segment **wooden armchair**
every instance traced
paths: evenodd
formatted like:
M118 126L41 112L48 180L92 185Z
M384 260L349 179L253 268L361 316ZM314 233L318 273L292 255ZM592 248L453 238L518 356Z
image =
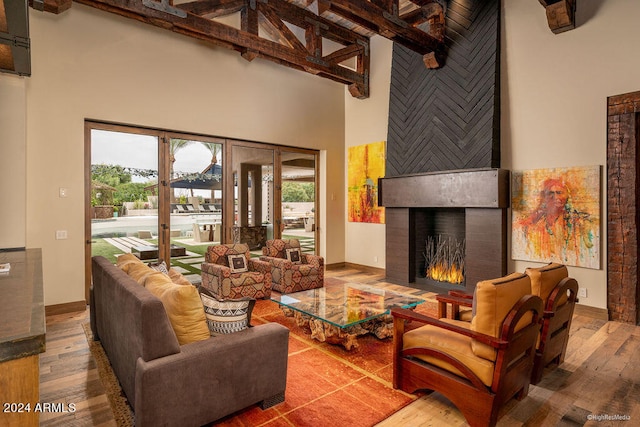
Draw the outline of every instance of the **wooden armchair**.
M544 303L544 314L541 332L535 358L534 369L532 374L531 383L536 385L542 378L544 369L551 365L559 365L564 361L571 323L578 293L578 284L575 279L568 277L568 272L565 265L551 263L543 267L537 268L528 268L524 271L531 279L533 294L541 297Z
M434 319L408 310L395 308L390 311L394 320L393 387L411 393L419 389L431 389L441 393L457 406L471 426L492 426L496 424L500 408L513 397L524 398L528 392L543 306L541 298L531 295L531 285L529 277L523 274L515 273L503 278L478 282L473 302L475 311L471 323L447 319ZM405 330L405 324L410 321L426 324L411 330Z
M566 266L554 262L539 268L528 268L524 271L531 279L532 294L538 296L543 300L544 308L541 333L538 342L531 381L532 385L539 383L547 366L561 364L564 360L574 308L577 301L578 285L576 280L568 277L568 272ZM448 295L440 295L436 296L439 306L439 317L447 317L447 305L451 306L451 318L459 320L469 321L473 310L461 308L472 306L473 296L462 292L451 291Z

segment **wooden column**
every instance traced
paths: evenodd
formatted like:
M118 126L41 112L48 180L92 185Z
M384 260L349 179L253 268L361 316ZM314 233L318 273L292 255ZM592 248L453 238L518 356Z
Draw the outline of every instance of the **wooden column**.
M608 101L607 181L607 298L607 306L611 320L634 324L640 322L640 301L638 279L638 193L640 178L638 172L638 153L640 125L640 92L610 97Z

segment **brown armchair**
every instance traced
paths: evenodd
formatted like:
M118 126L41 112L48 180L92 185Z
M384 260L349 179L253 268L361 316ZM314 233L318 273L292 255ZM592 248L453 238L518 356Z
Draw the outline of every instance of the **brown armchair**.
M273 239L267 241L265 246L262 249L263 254L260 258L261 261L269 262L271 266L273 285L273 290L285 294L309 289L320 288L324 286L324 258L311 254L302 253L300 243L298 239ZM297 250L300 257L299 262L295 263L287 258L287 250Z
M541 334L536 352L534 368L531 380L531 384L537 384L542 378L544 370L549 365L559 365L564 361L571 323L576 302L577 302L578 284L575 279L568 277L568 272L565 265L551 263L543 267L537 268L526 268L525 273L531 278L532 288L532 293L541 297L544 303L544 313Z
M564 360L574 308L577 301L578 284L575 279L568 277L568 272L566 266L554 262L539 268L528 268L524 271L530 278L531 282L532 294L538 296L542 299L544 306L543 322L540 337L538 341L531 383L536 384L540 381L546 367L561 364ZM451 318L459 320L470 321L472 310L466 307L472 307L472 295L466 294L462 292L450 291L448 295L440 295L436 296L439 306L439 317L446 317L447 305L451 306Z
M262 298L269 298L271 294L272 281L270 264L251 257L248 245L242 244L225 244L209 246L205 255L205 261L202 265L202 286L207 289L218 299L233 299L245 297ZM237 256L244 255L247 271L234 272L229 263L229 256Z
M434 319L408 310L395 308L391 311L394 321L393 384L395 388L411 393L419 389L431 389L441 393L457 406L471 426L492 426L496 424L500 407L514 396L521 399L527 395L533 366L536 342L540 329L539 321L543 310L542 299L531 294L531 283L529 277L523 274L515 273L503 278L478 282L473 300L475 314L471 323L448 319ZM405 325L407 321L426 324L411 330L406 330Z

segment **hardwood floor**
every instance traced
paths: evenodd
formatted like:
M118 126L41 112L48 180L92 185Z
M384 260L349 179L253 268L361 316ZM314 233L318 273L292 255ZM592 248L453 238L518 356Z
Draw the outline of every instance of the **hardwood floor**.
M640 327L603 320L583 315L574 315L566 360L559 368L547 374L538 386L531 386L529 394L522 402L513 400L507 404L498 423L499 426L531 426L584 425L590 416L630 416L633 424L640 419L640 364L636 359L640 351ZM40 426L116 426L115 422L94 361L91 356L82 326L89 318L88 311L47 316L47 350L40 357L40 402L75 404L76 412L42 413L40 420ZM431 393L420 398L378 425L382 427L411 426L450 426L467 425L458 410L439 393ZM327 270L327 276L355 282L391 288L397 286L385 282L379 273L348 266L344 268ZM613 425L620 421L598 423L598 425ZM416 289L414 294L430 295Z

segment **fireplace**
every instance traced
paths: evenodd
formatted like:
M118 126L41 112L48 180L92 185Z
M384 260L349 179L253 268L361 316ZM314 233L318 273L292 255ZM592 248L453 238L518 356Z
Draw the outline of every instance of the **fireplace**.
M509 172L501 169L475 169L450 171L382 178L379 184L379 203L386 208L386 278L391 281L438 292L454 289L472 291L478 281L505 275L507 268L507 209L509 205ZM428 277L429 262L435 258L448 266L455 264L462 269L463 276L462 280L445 281L440 278Z
M465 210L460 208L416 208L413 212L414 220L413 235L415 239L415 264L416 268L415 277L415 282L435 286L465 289L465 249L466 245L465 232Z

